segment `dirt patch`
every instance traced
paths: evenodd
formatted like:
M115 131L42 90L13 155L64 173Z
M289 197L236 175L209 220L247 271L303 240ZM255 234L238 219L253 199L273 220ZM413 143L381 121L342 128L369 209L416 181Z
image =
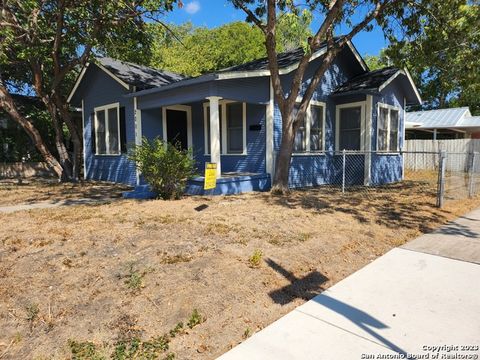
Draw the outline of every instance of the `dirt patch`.
M124 185L101 182L83 181L76 183L59 183L54 179L33 178L20 181L16 180L0 180L0 206L7 206L23 204L28 204L47 201L53 203L64 200L90 198L95 199L116 198L121 197L122 192L131 190L131 187Z
M349 192L342 196L337 190L321 188L294 192L288 196L279 197L263 194L208 198L192 197L177 201L147 201L141 202L122 200L109 204L50 209L0 215L0 352L4 358L67 358L75 351L90 353L97 350L109 355L121 339L130 338L122 349L130 349L134 338L137 348L152 348L167 333L169 349L161 356L173 353L176 359L213 359L299 305L391 249L478 206L479 199L449 201L443 210L435 208L431 188L412 181L382 189L372 189L365 192ZM186 325L195 308L203 321L191 328ZM182 322L182 331L169 335Z

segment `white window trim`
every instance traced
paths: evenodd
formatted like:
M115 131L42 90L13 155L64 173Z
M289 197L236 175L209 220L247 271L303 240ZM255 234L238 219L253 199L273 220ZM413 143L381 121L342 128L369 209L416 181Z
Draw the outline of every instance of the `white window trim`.
M305 151L296 151L298 152L293 151L292 156L307 156L313 154L325 153L325 132L326 110L326 103L324 102L314 100L310 100L310 102L306 113L305 132L305 139L304 137L305 145ZM322 129L321 127L322 135L322 149L312 151L310 141L311 124L312 116L311 110L312 106L322 107ZM302 98L298 97L296 100L296 104L301 103Z
M340 148L340 110L346 108L361 107L360 136L360 151L365 151L365 134L366 128L365 124L366 118L366 101L360 101L358 102L348 103L336 105L335 141L335 148L336 152L344 150Z
M247 134L246 129L247 111L246 102L242 102L231 100L223 99L218 101L221 108L221 116L220 120L222 125L221 129L224 130L221 132L222 150L221 156L243 156L247 155ZM242 103L243 142L243 153L229 153L227 147L227 116L226 105L230 103ZM204 156L210 156L210 149L207 148L208 142L208 120L207 116L208 114L207 110L210 106L209 102L203 103L204 121Z
M162 107L162 137L165 144L168 141L167 136L167 110L182 111L187 113L187 147L188 149L192 148L193 144L192 129L192 115L191 106L185 105L171 105Z
M94 113L95 139L96 143L95 150L96 148L95 155L98 156L121 156L121 136L120 131L121 133L120 122L120 113L119 111L120 107L120 103L116 102L118 103L114 103L97 107L94 108ZM118 140L118 153L108 153L108 146L110 138L109 127L108 114L108 110L116 107L117 113L117 118ZM103 154L97 152L99 148L98 143L99 138L97 133L98 123L97 112L105 110L105 139L106 149L107 153Z
M399 151L400 133L400 124L401 120L400 116L402 109L396 106L379 102L377 105L377 115L376 138L376 149L383 154L393 153L397 153ZM380 110L381 108L388 109L387 124L387 150L379 150L379 132ZM398 117L397 140L397 149L390 149L390 138L391 132L390 133L391 122L391 110L394 110L398 112Z

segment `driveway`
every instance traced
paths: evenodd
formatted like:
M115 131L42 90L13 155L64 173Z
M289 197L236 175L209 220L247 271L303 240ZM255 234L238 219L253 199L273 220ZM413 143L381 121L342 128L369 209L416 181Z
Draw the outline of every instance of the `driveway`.
M252 359L329 359L479 359L480 352L480 209L475 211L429 234L420 237L400 248L394 249L365 267L286 315L219 358L223 360Z

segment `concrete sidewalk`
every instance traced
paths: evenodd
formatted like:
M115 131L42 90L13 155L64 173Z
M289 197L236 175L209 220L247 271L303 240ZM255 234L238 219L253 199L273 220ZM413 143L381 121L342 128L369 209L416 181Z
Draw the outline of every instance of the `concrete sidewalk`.
M480 355L480 212L479 209L429 234L418 238L401 248L394 249L280 319L219 358L223 360L252 359L330 359L477 359Z

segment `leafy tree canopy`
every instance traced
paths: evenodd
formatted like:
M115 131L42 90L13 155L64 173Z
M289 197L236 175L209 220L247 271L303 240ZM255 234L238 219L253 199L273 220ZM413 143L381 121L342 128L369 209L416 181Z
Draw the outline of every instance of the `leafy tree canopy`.
M431 0L425 2L421 17L416 19L408 19L409 23L405 24L409 30L401 40L394 36L390 36L391 45L383 51L379 58L371 59L371 63L386 64L388 59L397 66L406 67L410 70L421 92L425 108L436 108L462 106L470 106L471 111L476 114L480 114L480 1L456 0Z
M147 24L146 30L139 33L137 38L141 38L142 42L120 41L110 41L100 53L119 59L179 73L191 76L195 76L251 61L266 56L263 33L255 26L242 22L232 22L216 28L195 27L192 23L188 22L180 25L169 24L168 28L160 24L154 23ZM281 52L291 50L303 45L304 41L311 35L309 26L311 21L311 13L305 10L299 17L289 13L282 14L279 21L277 50Z

